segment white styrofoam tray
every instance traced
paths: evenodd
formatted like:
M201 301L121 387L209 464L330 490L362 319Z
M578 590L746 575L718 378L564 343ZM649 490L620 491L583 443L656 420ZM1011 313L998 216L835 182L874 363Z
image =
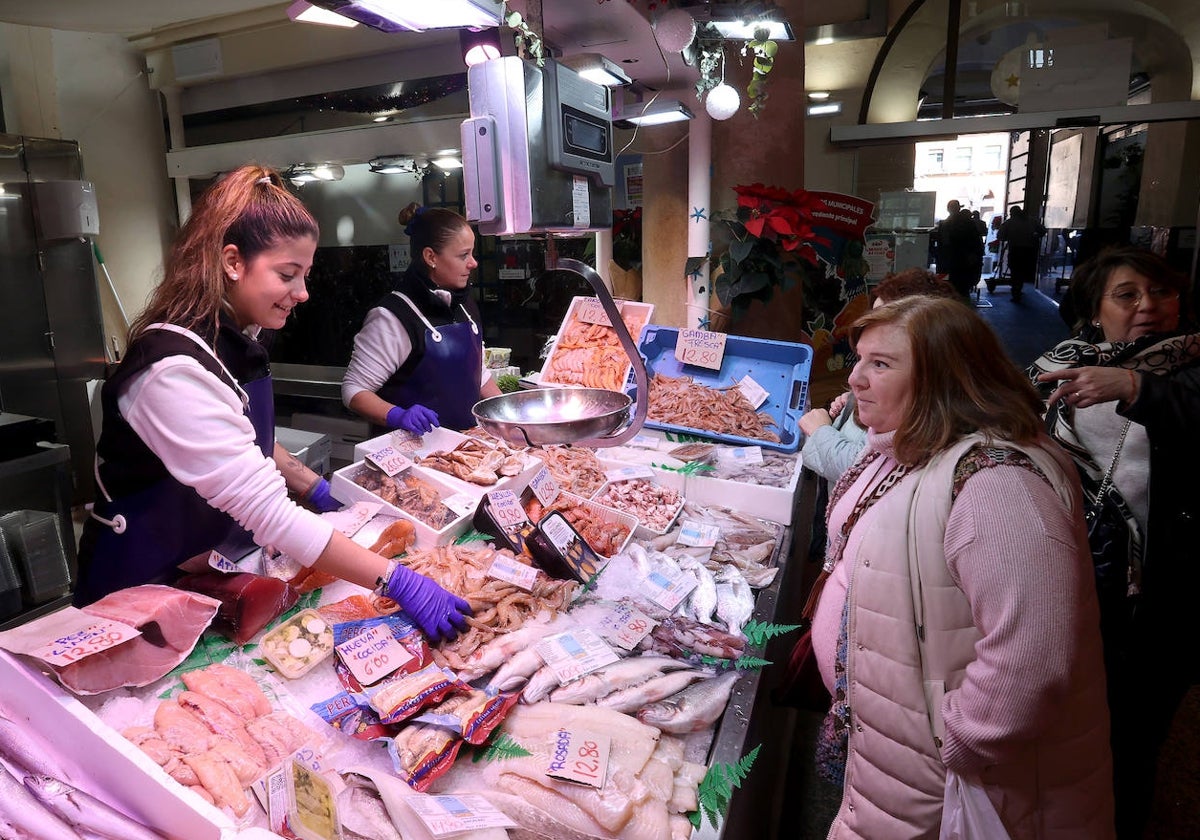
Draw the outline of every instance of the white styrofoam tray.
M377 503L383 506L381 513L406 519L414 523L417 547L426 548L448 544L468 529L473 513L473 506L441 529L434 529L411 514L385 501L375 494L356 483L352 477L365 468L364 461L356 462L335 472L331 480L331 489L334 497L344 502L363 501ZM448 476L413 465L409 470L418 477L435 488L443 500L462 494L447 483Z
M691 502L721 506L787 526L792 524L803 464L801 457L796 453L795 466L787 487L776 487L715 478L703 473L687 474L686 498Z
M596 301L594 297L580 296L573 298L561 323L539 375L538 382L539 387L560 387L566 385L586 386L590 383L583 381L569 381L556 376L552 371L552 366L556 359L564 335L575 323L580 323L576 316L586 301ZM650 322L655 305L636 301L618 301L624 319L627 323L633 319L636 327L629 331L636 344L640 331ZM621 391L624 387L631 368L631 363L627 360L612 390ZM610 334L611 342L608 346L614 346L619 356L625 356L625 352L617 339L615 331L611 326L604 327Z
M471 437L439 426L422 436L416 437L403 433L390 432L358 444L354 450L354 461L362 461L369 455L387 446L392 446L414 460L438 451L451 451ZM470 495L477 499L486 493L504 489L524 488L543 465L539 459L526 452L516 452L525 465L522 471L514 476L502 476L494 485L481 485L466 481L439 470L422 467L425 472L439 477L443 483L458 492Z
M55 756L81 788L126 811L131 816L174 840L229 840L240 832L230 817L172 779L143 752L106 724L78 700L37 669L0 649L0 683L3 687L3 709L23 726L28 726L53 745L64 745L64 749Z

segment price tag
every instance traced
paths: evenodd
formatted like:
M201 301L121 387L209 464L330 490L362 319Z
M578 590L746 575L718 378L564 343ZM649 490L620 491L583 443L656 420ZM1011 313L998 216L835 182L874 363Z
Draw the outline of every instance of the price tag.
M747 446L745 447L721 447L718 451L718 461L748 465L763 464L762 448L758 446Z
M392 430L390 438L392 447L405 454L410 454L415 452L422 448L424 441L423 436L403 429Z
M722 365L726 342L727 334L693 329L681 329L678 334L674 357L685 364L693 365L719 371Z
M465 493L457 493L441 500L445 506L459 516L464 516L473 512L477 506L477 499L469 494Z
M483 797L477 794L443 795L412 794L402 798L432 835L436 838L472 831L494 828L515 828L516 824Z
M599 788L603 787L607 773L611 741L609 736L585 731L575 731L562 726L556 734L550 762L545 774L551 777Z
M638 434L628 442L628 446L652 450L658 450L662 441L658 438L650 435Z
M545 639L536 646L536 651L558 679L561 685L618 660L620 656L592 630L585 628L578 628Z
M207 565L211 568L218 571L226 573L236 573L241 571L236 564L217 551L213 550L208 556Z
M589 183L589 176L581 175L572 175L572 227L581 230L591 227Z
M322 514L322 518L332 523L334 529L348 537L352 537L384 507L381 503L358 501L341 510Z
M106 650L143 634L135 628L112 620L100 620L86 613L78 612L77 625L74 629L64 628L50 641L31 651L30 654L51 665L64 666L98 652Z
M669 574L658 571L653 571L644 578L644 585L643 592L653 601L668 611L673 611L698 584L696 577L681 571Z
M684 519L676 541L679 544L697 547L710 547L715 546L720 534L720 529L718 525L704 523L690 519Z
M607 640L627 650L633 650L653 629L659 623L625 602L617 602L600 620L598 629Z
M752 406L757 410L770 396L769 392L760 385L747 374L737 384L738 388Z
M543 505L548 507L558 498L560 490L554 478L548 469L544 467L533 477L529 485L535 496Z
M511 490L500 490L487 493L488 501L492 517L500 526L506 530L514 529L529 521L517 495Z
M386 446L375 452L366 454L366 459L374 464L388 476L393 477L412 466L412 461L406 456L391 446Z
M607 481L615 483L618 482L639 479L655 479L654 471L649 467L645 465L632 465L623 467L605 470L605 474Z
M526 591L531 591L540 570L519 562L502 554L497 553L487 572L487 576L511 583Z
M376 682L414 659L413 655L395 638L389 626L381 623L337 645L335 649L341 660L361 684L368 685Z
M611 326L611 320L599 300L594 297L584 297L578 299L575 312L575 319L583 323ZM619 312L621 308L621 302L614 300Z

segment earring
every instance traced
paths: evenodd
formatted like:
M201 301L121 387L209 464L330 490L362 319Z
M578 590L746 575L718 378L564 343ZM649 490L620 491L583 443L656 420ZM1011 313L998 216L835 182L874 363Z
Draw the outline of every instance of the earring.
M1098 328L1101 326L1099 321L1097 320L1092 323L1092 327Z
M230 279L235 282L238 280L239 276L237 273L231 273L230 275Z

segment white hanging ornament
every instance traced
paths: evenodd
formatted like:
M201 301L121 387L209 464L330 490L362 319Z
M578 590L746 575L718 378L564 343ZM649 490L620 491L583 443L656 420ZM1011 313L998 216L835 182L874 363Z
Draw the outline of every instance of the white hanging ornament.
M737 112L740 106L740 96L735 88L725 83L721 83L709 91L705 103L706 112L715 120L722 121L730 118Z
M687 11L683 9L677 8L668 11L656 18L653 24L654 36L665 52L682 52L692 41L696 34L697 26L695 18Z

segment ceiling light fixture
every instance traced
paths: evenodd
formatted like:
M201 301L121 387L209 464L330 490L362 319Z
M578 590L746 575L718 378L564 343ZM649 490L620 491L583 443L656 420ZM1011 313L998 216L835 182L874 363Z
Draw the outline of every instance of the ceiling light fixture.
M842 103L836 101L808 105L806 114L809 116L824 116L836 114L842 112Z
M795 41L791 25L778 7L768 2L744 2L740 3L709 3L689 9L699 23L712 25L726 40L751 40L755 38L757 30L765 28L768 32L768 39L776 41Z
M287 9L288 18L293 21L350 28L358 26L359 22L336 13L328 9L315 6L305 0L295 0Z
M372 159L368 162L369 170L374 173L383 174L414 174L418 172L415 159L409 156L392 155L390 156L380 156Z
M831 95L829 91L812 91L807 94L807 98L812 102L822 102L828 100Z
M483 62L501 57L502 53L501 49L500 34L498 27L478 30L462 29L459 33L459 40L465 65L470 67Z
M457 157L446 155L432 159L431 163L443 170L451 170L464 168L461 160Z
M631 128L635 126L650 126L691 119L695 116L688 107L678 100L654 100L644 106L638 103L628 107L627 112L618 119L614 120L614 125L623 128Z
M583 78L606 87L620 87L632 84L632 80L619 65L599 53L579 53L574 55L561 57L556 61L572 69Z
M407 31L422 31L430 29L466 27L480 29L500 26L503 22L504 3L500 0L314 0L314 4L384 32Z
M344 176L344 167L337 164L322 163L324 164L295 164L289 167L282 173L283 177L295 185L320 181L340 181Z

